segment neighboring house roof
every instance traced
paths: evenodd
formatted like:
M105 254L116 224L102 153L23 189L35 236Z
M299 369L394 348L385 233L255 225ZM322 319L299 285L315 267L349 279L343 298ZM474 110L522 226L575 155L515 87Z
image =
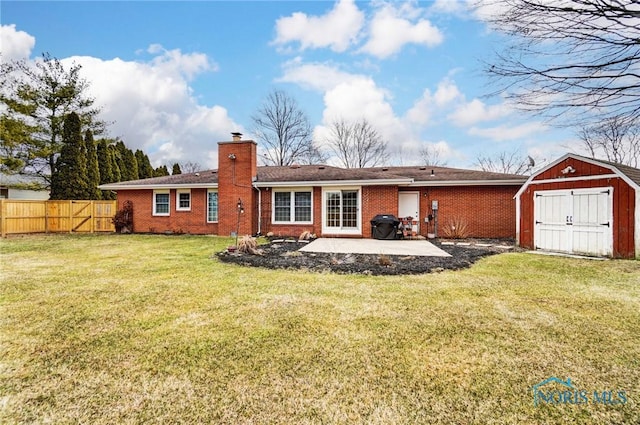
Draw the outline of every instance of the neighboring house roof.
M43 185L43 180L34 176L27 175L13 174L7 174L3 172L0 172L0 185L11 188L15 188L31 190L40 190L45 191L45 189L40 189Z
M257 177L254 183L257 187L318 185L346 185L350 184L365 185L456 185L481 184L520 185L526 181L526 176L441 167L423 167L419 166L403 167L380 167L353 169L342 168L325 165L294 165L292 166L262 166L257 168ZM218 181L217 169L194 173L190 173L102 185L100 188L106 190L157 189L191 187L216 188Z

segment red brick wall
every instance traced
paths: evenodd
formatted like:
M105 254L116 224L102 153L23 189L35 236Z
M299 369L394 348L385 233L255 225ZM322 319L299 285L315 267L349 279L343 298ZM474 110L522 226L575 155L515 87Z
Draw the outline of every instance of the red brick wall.
M261 231L264 236L271 231L276 236L299 236L304 230L320 236L321 232L322 208L322 192L320 187L314 187L312 196L313 220L313 224L277 224L272 222L272 215L273 189L269 188L261 189L261 195L262 211L261 220L262 222Z
M371 227L370 220L379 214L391 214L397 216L398 212L398 186L364 186L362 189L362 204L361 208L362 214L362 236L367 238L371 237Z
M238 235L255 234L257 230L257 191L252 187L253 179L256 175L257 169L256 143L252 141L235 141L218 143L218 182L219 204L219 225L218 231L220 236L228 236L238 228L238 201L241 200L244 206L244 213L240 214ZM231 159L229 155L234 155L236 159Z
M423 221L427 215L431 214L431 200L439 200L438 221L438 236L443 237L444 227L453 219L459 218L468 225L468 237L515 238L515 202L513 198L519 186L483 186L428 188L399 188L395 186L362 186L361 191L361 210L362 230L361 237L371 237L371 219L378 214L398 214L398 190L418 191L420 195L420 233L425 236L433 230L433 224L428 225ZM272 233L281 236L297 236L303 231L307 230L320 236L327 236L322 234L322 189L316 186L313 190L313 225L272 224L272 189L262 189L262 234Z
M118 192L118 208L120 209L125 201L130 200L133 204L133 231L137 233L163 233L168 232L198 234L218 234L218 223L207 223L207 189L191 189L191 211L176 211L176 190L170 190L170 216L153 216L153 190L124 190Z
M421 189L421 233L433 232L433 224L426 226L424 222L425 214L432 214L431 205L433 200L438 200L438 237L445 237L444 228L456 220L466 223L469 237L492 238L515 238L515 228L516 218L514 197L520 186L468 186L464 187L430 187Z

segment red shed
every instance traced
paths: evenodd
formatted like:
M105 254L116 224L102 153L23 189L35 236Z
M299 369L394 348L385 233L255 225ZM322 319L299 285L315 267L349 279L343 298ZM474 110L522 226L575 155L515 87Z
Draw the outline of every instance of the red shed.
M526 248L622 258L640 258L640 169L602 160L593 159L573 154L567 154L532 175L516 194L516 237L519 245Z

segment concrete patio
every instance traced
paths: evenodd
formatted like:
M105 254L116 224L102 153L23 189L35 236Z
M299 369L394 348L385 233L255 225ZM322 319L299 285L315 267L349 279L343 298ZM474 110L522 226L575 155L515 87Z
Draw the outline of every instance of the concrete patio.
M333 238L320 238L299 249L303 252L330 253L374 254L414 256L451 257L451 255L425 240L387 240L365 239Z

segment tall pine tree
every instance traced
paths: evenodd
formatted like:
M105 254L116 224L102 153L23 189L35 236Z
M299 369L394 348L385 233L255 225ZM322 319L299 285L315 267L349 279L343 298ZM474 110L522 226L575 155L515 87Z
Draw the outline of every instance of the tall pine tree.
M122 181L122 175L120 169L120 162L119 160L120 156L119 151L115 144L111 143L108 143L109 160L111 161L112 170L113 176L113 182L118 182Z
M178 163L174 163L173 166L172 171L172 175L178 175L182 173L180 166Z
M154 170L152 166L148 157L142 150L138 149L135 153L135 157L137 162L138 168L138 179L144 179L154 177Z
M100 183L100 172L98 162L96 144L93 138L93 133L88 129L85 133L84 143L85 141L87 168L87 181L88 189L87 193L89 197L87 199L97 200L102 198L102 193L98 187Z
M127 148L123 141L118 141L116 145L118 157L117 156L117 161L120 171L121 177L120 181L129 181L138 179L138 167L136 159L134 154L131 150Z
M158 177L167 176L169 175L169 172L166 165L164 165L159 167L154 170L154 177Z
M96 151L100 180L99 182L101 185L115 182L113 174L112 163L113 161L109 147L106 140L102 139L97 142ZM110 191L102 191L102 199L115 199L115 195Z
M62 136L62 146L60 155L57 159L54 173L51 178L51 191L50 198L55 200L68 199L73 200L84 199L88 198L87 170L84 141L82 137L80 117L73 112L65 116L63 125Z

